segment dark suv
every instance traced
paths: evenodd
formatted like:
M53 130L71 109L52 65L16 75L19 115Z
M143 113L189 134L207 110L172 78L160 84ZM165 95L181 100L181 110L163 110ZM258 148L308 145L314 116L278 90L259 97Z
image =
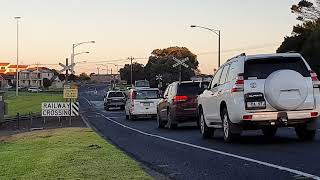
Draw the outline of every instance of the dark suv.
M175 82L169 85L165 91L164 96L159 102L157 109L157 120L159 128L164 128L166 123L170 129L177 127L178 123L186 122L197 121L197 96L204 91L204 87L208 85L208 82L197 82L187 81L185 82Z
M106 95L104 99L104 106L105 110L109 110L109 108L114 107L120 107L122 111L123 110L125 109L126 97L124 93L120 91L109 91Z

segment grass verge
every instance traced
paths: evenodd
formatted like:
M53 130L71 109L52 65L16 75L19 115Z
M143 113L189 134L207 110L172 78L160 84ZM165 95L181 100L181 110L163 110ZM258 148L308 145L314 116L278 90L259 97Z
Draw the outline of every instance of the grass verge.
M9 117L16 116L17 113L20 113L20 115L26 115L31 112L32 113L40 113L41 111L41 103L44 102L57 102L61 101L62 102L64 101L63 96L62 94L39 93L34 93L20 92L18 97L11 95L7 97L6 101L8 104L8 115Z
M0 179L151 179L139 166L138 164L113 146L109 144L90 129L86 128L66 128L64 129L58 129L18 134L4 139L0 137Z

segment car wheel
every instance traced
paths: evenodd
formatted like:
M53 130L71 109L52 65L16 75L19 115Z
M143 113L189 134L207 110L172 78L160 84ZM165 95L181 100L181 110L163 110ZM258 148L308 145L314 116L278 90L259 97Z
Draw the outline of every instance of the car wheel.
M129 120L129 115L126 115L126 120Z
M200 110L199 116L199 120L200 132L202 136L203 139L205 139L213 137L214 133L214 129L213 128L209 128L206 124L203 112L201 111Z
M174 120L172 116L170 111L169 111L167 116L168 120L167 125L169 129L175 129L179 126L178 125L177 123L173 123L173 119Z
M130 111L129 113L128 117L129 115L128 119L131 121L135 120L135 117L132 115L131 115Z
M266 128L262 128L262 131L265 137L271 138L274 137L277 131L277 127L264 127Z
M158 128L164 128L166 123L167 122L163 122L158 112L157 115L157 120Z
M295 130L297 135L299 139L304 140L312 140L314 139L316 134L316 130L308 130L306 125L302 125L295 127Z
M234 141L239 135L240 137L240 134L235 134L231 132L231 125L232 125L230 120L229 117L228 113L227 108L224 108L221 115L221 118L223 126L223 131L224 141L229 143Z

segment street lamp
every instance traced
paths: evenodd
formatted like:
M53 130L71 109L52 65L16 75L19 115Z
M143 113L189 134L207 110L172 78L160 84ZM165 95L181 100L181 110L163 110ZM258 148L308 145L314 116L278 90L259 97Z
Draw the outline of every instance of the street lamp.
M19 85L19 20L22 18L18 16L13 18L17 19L16 20L16 29L17 27L16 34L17 32L16 37L17 42L16 47L16 62L17 60L16 66L17 64L16 69L16 96L20 95L19 94L19 87L18 89Z
M221 63L221 31L219 30L217 30L205 27L194 25L189 26L192 28L200 28L208 30L216 34L217 36L218 34L218 67L220 67Z
M74 63L74 59L75 53L74 51L75 47L79 46L83 44L91 43L95 43L95 41L85 41L87 42L82 42L73 44L72 47L71 62L72 65ZM74 67L71 68L71 73L74 74L75 72L74 71Z

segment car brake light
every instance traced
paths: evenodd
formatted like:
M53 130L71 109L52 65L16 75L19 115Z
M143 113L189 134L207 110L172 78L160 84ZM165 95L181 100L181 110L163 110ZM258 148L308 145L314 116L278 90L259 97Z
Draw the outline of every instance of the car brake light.
M311 117L318 117L318 112L312 112L310 113Z
M314 89L315 88L319 88L320 86L320 82L318 78L316 73L311 70L309 71L310 73L313 84Z
M236 79L236 82L233 86L231 90L231 92L240 92L244 91L244 78L243 73L242 73L238 74L238 75Z
M253 116L251 115L244 115L243 118L243 120L252 120Z
M173 102L183 102L188 100L188 96L174 96L173 98Z

